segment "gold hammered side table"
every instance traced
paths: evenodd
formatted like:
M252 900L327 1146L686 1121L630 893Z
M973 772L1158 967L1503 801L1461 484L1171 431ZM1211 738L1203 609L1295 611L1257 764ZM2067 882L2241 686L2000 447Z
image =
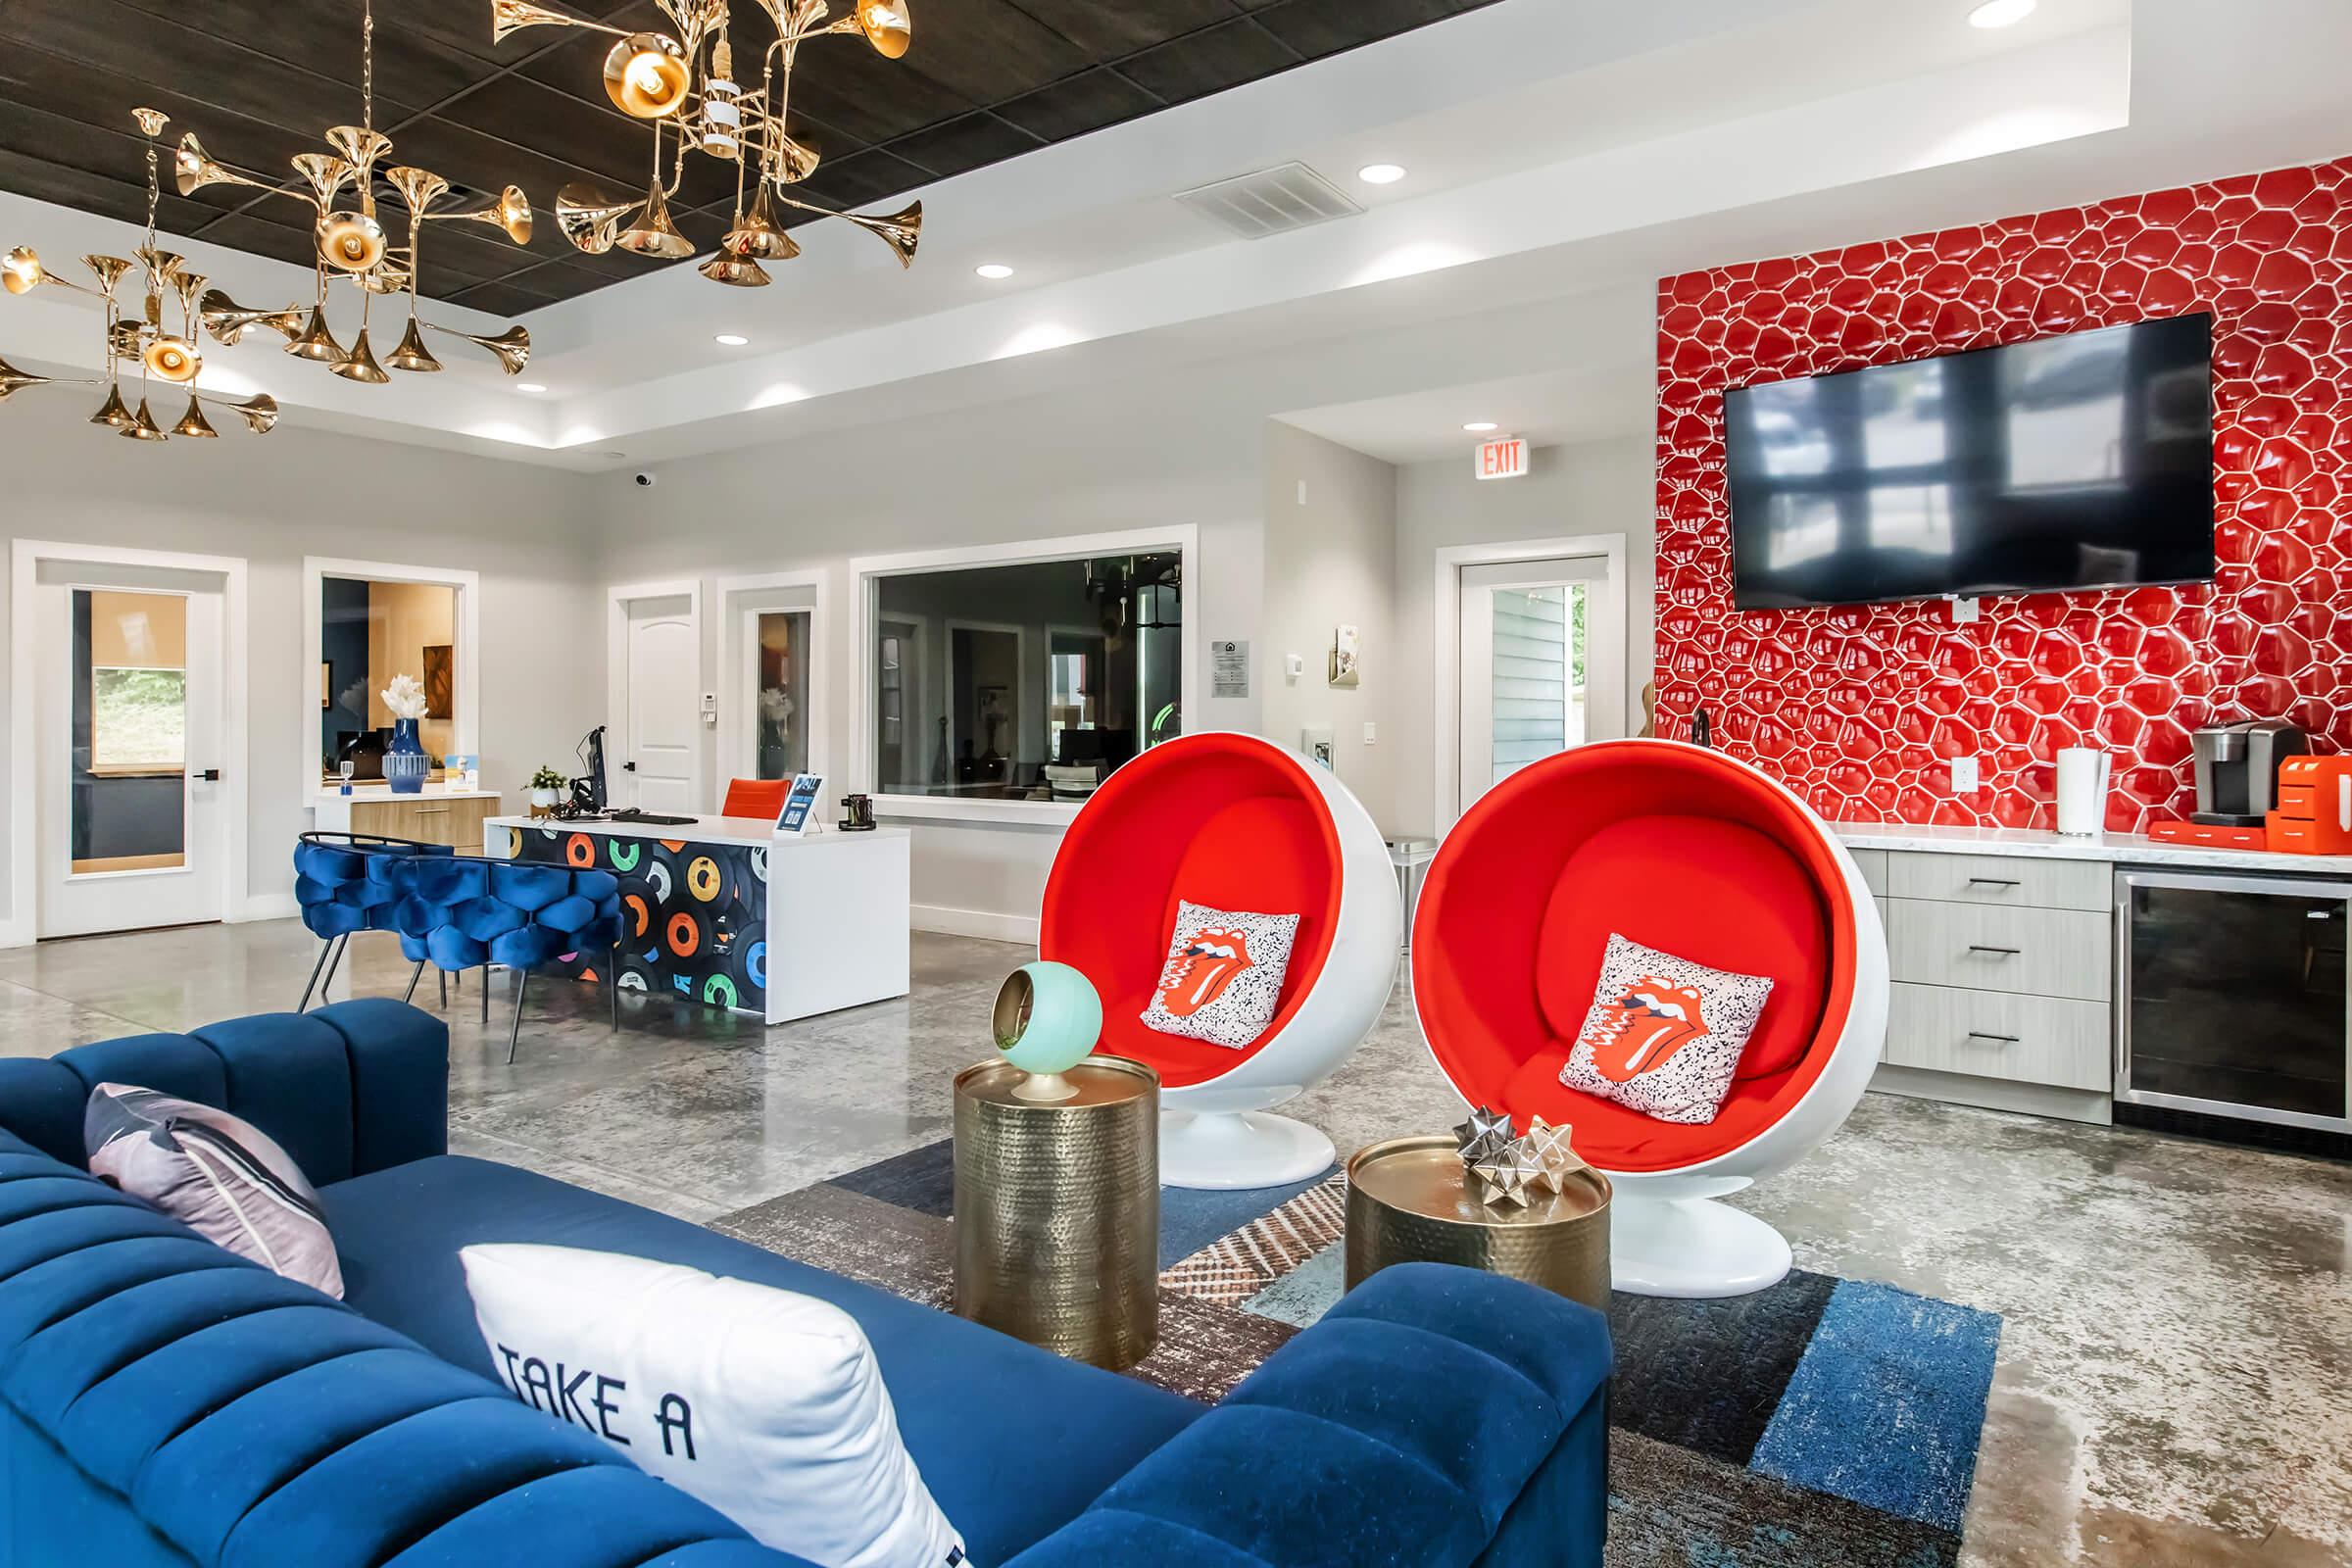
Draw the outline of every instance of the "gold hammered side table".
M1077 1092L1059 1102L1029 1101L1012 1093L1027 1075L1001 1057L966 1068L955 1079L954 1225L956 1244L955 1307L958 1314L1070 1358L1120 1371L1149 1354L1157 1338L1159 1078L1152 1068L1125 1057L1091 1054L1062 1075Z
M1346 1287L1350 1290L1381 1268L1407 1261L1447 1262L1525 1280L1606 1313L1610 1289L1609 1207L1612 1188L1604 1175L1580 1161L1564 1182L1562 1193L1531 1192L1526 1206L1482 1202L1458 1155L1458 1141L1447 1134L1392 1139L1367 1146L1348 1160L1345 1234Z

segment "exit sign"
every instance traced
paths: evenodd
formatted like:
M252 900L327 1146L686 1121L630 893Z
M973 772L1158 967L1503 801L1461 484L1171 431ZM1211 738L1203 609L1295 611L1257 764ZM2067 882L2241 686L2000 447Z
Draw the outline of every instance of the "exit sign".
M1529 470L1529 448L1525 438L1512 437L1482 441L1476 450L1474 461L1474 472L1477 480L1489 480L1525 476Z

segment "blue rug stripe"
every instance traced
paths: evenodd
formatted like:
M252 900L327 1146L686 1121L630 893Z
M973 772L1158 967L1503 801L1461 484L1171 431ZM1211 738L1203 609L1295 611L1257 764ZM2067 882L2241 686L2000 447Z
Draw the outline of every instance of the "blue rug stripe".
M1207 1190L1162 1187L1160 1202L1159 1266L1164 1270L1193 1253L1254 1221L1295 1197L1330 1178L1329 1168L1304 1181L1277 1188L1230 1190Z
M1878 1284L1843 1281L1837 1288L1750 1463L1757 1472L1938 1528L1959 1532L1971 1486L2000 1331L1999 1316Z

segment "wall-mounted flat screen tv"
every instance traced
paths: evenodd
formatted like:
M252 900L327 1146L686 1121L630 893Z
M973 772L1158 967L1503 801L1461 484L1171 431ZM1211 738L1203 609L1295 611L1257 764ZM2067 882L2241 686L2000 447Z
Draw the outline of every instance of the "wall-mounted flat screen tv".
M1725 406L1736 605L1742 610L2190 582L2214 576L2210 316L2193 315L2049 337L2018 344L1727 391Z

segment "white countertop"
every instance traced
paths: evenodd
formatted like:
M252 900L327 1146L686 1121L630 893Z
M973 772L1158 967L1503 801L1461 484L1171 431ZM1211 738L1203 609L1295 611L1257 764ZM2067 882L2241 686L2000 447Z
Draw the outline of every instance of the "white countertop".
M881 827L862 833L846 833L828 824L804 835L779 834L770 819L714 815L698 815L689 822L666 824L626 821L535 819L523 814L487 817L484 827L503 827L516 830L545 829L560 833L574 832L648 839L711 843L745 843L786 848L836 839L909 837L908 829Z
M350 796L343 796L339 782L322 783L318 790L318 799L351 803L427 799L500 799L504 792L493 789L452 787L444 782L426 781L416 793L394 793L383 781L355 782Z
M2352 875L2352 856L2319 856L2220 849L2165 842L2134 834L2106 833L2093 837L2063 836L2050 831L1916 824L1832 822L1830 827L1851 849L1990 855L2220 869L2242 869L2283 874Z

